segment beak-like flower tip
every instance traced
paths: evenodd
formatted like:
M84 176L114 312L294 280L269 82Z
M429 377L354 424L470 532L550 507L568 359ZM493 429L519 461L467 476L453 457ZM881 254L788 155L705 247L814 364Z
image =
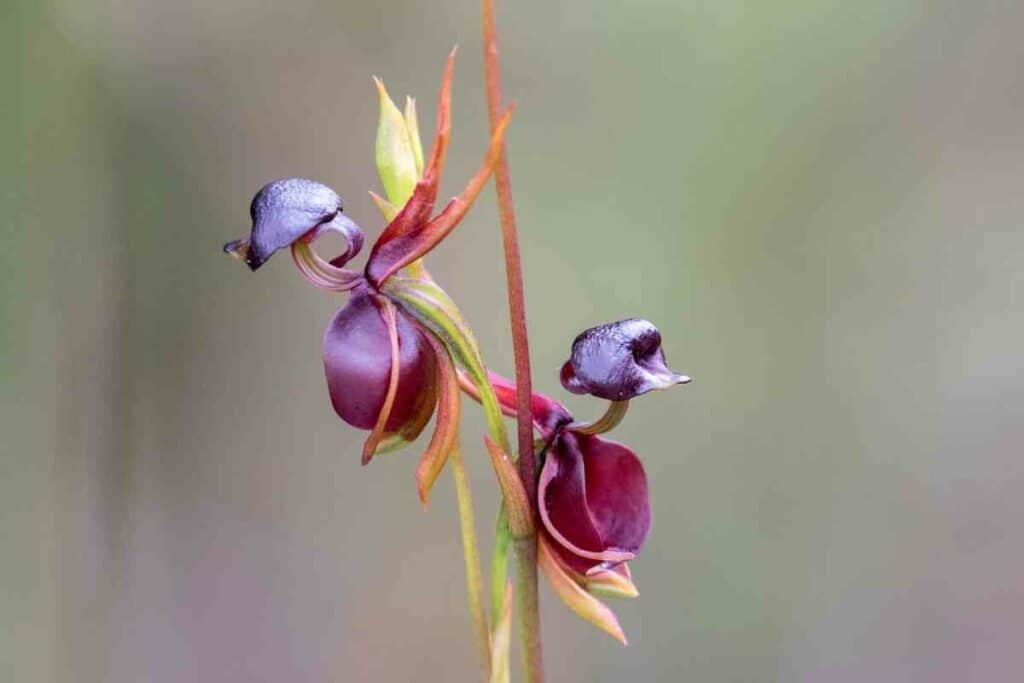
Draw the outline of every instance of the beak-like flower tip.
M570 359L561 367L560 378L565 390L578 394L589 394L612 401L627 400L656 389L663 389L690 381L689 377L675 373L667 367L661 344L661 334L653 324L640 318L632 318L588 328L573 341Z
M250 211L252 226L249 239L236 240L225 245L223 250L245 262L254 272L277 251L292 244L315 229L329 225L342 211L342 199L330 188L316 181L299 178L288 178L269 183L259 190L251 202ZM355 224L345 219L345 233L359 232L361 242L361 232Z
M223 252L243 262L247 262L249 247L249 240L244 238L243 239L233 240L223 245Z

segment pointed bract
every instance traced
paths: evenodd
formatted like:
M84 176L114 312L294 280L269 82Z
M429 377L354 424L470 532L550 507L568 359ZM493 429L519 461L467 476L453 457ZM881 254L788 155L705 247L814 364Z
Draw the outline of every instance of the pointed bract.
M436 217L430 218L436 199L450 134L450 93L454 50L447 63L439 99L437 132L432 153L423 170L423 176L415 186L408 201L400 203L388 191L388 200L391 205L402 207L384 230L373 246L365 271L368 280L374 287L381 288L387 279L400 270L414 263L440 243L461 221L486 183L500 155L505 132L511 115L509 110L494 131L483 164L460 195L452 199ZM407 114L408 120L415 120L414 111ZM391 113L388 120L394 119L396 113ZM398 110L390 103L390 109Z
M574 554L545 533L541 542L546 543L554 558L559 564L576 582L590 593L604 597L629 598L638 596L638 591L632 580L627 562L610 564L597 562Z
M418 118L416 108L415 99L407 96L404 114L405 121L417 171L417 178L423 173L424 167L424 162L422 144L419 132Z
M450 101L451 81L453 73L453 53L447 60L439 97L437 129L431 156L420 179L416 184L411 197L403 205L397 203L389 197L390 202L402 208L377 239L371 252L371 261L374 253L398 236L415 229L428 219L435 202L450 135Z
M507 112L496 129L483 163L462 193L449 201L444 210L430 221L410 228L385 240L378 240L371 253L366 270L368 279L378 286L397 271L426 254L439 244L463 219L489 178L499 157L505 131L510 120L511 112ZM393 223L402 219L400 214Z
M422 162L418 165L406 119L398 109L388 94L382 82L378 78L373 78L379 94L380 112L375 149L377 170L388 200L396 206L403 206L411 195L419 178Z
M613 611L602 602L582 588L556 560L544 539L538 542L538 565L561 600L582 618L619 641L624 645L628 644L624 633Z
M513 462L506 452L486 435L484 441L503 495L510 528L513 538L524 538L533 533L534 526L532 509L524 487Z

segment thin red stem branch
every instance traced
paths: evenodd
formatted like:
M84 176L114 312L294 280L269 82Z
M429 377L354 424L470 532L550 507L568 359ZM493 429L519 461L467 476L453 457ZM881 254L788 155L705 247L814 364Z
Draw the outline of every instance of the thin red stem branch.
M533 447L533 432L531 408L532 386L521 261L508 165L506 147L503 142L497 166L494 171L504 251L517 391L518 471L528 498L536 513L536 462ZM539 683L543 679L537 585L537 556L536 535L516 541L518 575L516 596L519 609L520 632L525 681ZM498 128L501 119L502 99L494 0L481 0L485 80L491 133Z

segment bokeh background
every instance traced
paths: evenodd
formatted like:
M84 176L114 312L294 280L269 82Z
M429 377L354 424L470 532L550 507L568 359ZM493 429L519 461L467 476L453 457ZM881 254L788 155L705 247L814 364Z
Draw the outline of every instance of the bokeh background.
M499 4L506 93L519 105L510 135L512 174L520 220L537 388L562 396L555 374L576 332L598 322L640 314L661 326L672 366L696 377L693 385L638 401L617 434L644 458L653 488L655 530L634 571L642 596L614 605L632 642L627 650L579 621L544 591L544 640L550 681L1017 681L1024 671L1024 410L1024 4L1017 1L570 1ZM0 669L10 681L475 681L451 482L444 478L427 513L413 494L413 451L358 466L360 435L337 421L326 398L319 355L320 332L339 301L307 287L281 257L254 276L219 252L222 242L248 232L248 199L269 178L306 174L337 187L372 239L381 226L365 190L378 187L371 159L377 107L370 74L383 76L394 94L415 93L428 131L443 56L458 42L454 141L443 193L454 193L477 165L486 139L477 5L472 2L8 0L0 24L2 240L0 247ZM490 189L470 218L430 260L435 275L460 302L495 369L511 371L496 211ZM464 423L481 533L489 536L496 500L474 413ZM595 415L597 402L571 398L578 415Z

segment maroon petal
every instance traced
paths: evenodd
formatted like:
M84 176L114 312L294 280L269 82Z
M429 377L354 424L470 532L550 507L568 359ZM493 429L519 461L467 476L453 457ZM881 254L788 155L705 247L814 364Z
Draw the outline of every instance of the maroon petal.
M363 290L354 294L347 305L336 314L325 331L323 342L323 360L330 397L335 411L344 421L355 427L368 430L374 427L385 401L390 380L392 360L388 328L372 295ZM418 329L401 311L397 311L397 327L399 346L398 364L399 374L397 390L385 428L388 433L399 432L412 423L423 425L422 412L432 410L436 400L435 363L431 348Z
M563 432L557 438L548 452L539 480L538 495L540 516L549 534L566 549L583 558L614 563L632 559L643 544L649 531L651 518L646 477L641 463L632 451L623 445L597 437Z
M561 380L564 387L574 394L588 394L614 401L627 400L655 389L664 389L676 384L689 382L690 378L673 372L667 367L661 345L661 334L651 322L638 318L632 318L590 328L577 336L573 343L570 359L562 367Z
M253 198L250 208L250 212L253 223L249 239L232 242L225 245L224 250L241 257L252 270L256 270L277 250L291 245L314 229L328 229L340 232L349 244L345 257L349 258L358 251L362 243L362 231L352 221L341 215L342 207L341 198L330 188L316 181L299 178L288 178L268 183Z

